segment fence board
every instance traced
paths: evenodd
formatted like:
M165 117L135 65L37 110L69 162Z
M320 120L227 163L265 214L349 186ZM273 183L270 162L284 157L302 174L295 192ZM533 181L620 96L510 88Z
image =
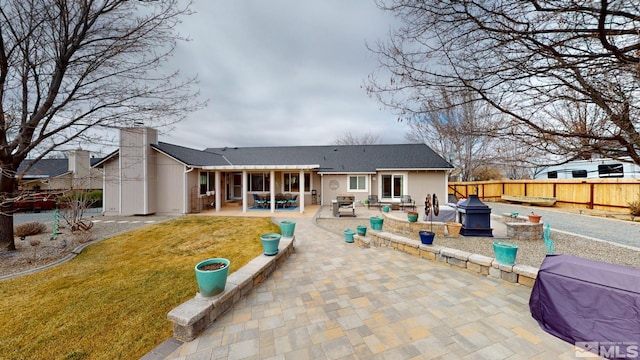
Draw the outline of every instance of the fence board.
M449 182L449 194L455 194L457 198L465 198L472 194L477 194L483 200L497 201L501 199L501 195L518 195L540 197L555 197L557 201L556 206L594 209L615 212L628 212L630 202L640 200L640 179L591 179L569 180L499 180L475 182Z

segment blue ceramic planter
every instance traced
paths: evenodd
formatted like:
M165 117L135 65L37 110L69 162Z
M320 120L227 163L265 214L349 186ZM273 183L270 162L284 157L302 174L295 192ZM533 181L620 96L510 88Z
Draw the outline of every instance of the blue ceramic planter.
M222 258L211 258L198 263L195 267L196 278L200 294L205 297L209 297L217 295L223 292L225 288L230 262L228 259ZM207 265L221 263L226 264L222 268L215 270L203 270L201 269Z
M293 237L296 223L293 221L285 220L280 222L280 226L281 232L282 237Z
M281 237L281 235L276 233L267 234L261 235L261 240L263 247L264 255L271 256L278 254L278 248Z
M354 241L354 239L355 231L348 229L344 230L345 240L348 243L353 243Z
M517 254L518 247L517 245L505 242L494 242L493 245L494 253L497 261L502 264L508 265L512 265L515 263L515 259Z
M357 234L360 236L366 236L366 233L367 227L363 225L358 225L356 228Z
M421 240L421 243L427 245L432 245L435 237L435 233L431 231L422 230L418 232Z
M371 229L374 230L382 230L383 225L383 221L384 219L380 217L371 217L370 220Z

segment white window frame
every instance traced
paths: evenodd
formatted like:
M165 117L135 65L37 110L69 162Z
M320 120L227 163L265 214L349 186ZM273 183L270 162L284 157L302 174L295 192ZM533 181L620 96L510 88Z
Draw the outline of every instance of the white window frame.
M282 181L282 192L285 193L294 193L298 191L292 191L289 186L289 189L287 189L286 184L287 183L286 178L288 176L294 175L299 176L299 172L283 172ZM311 181L312 176L310 172L304 172L305 182L305 188L307 188L310 190L303 189L302 193L311 193L312 186Z
M379 197L381 201L391 201L395 200L399 201L400 197L407 194L408 186L408 173L381 173L378 175L379 179ZM385 197L384 194L383 184L384 180L382 179L386 176L390 176L392 181L391 186L393 190L393 182L394 178L401 178L401 187L400 194L394 194L390 197Z
M208 195L212 192L215 191L215 173L213 172L201 171L199 177L199 195L202 196ZM202 182L204 174L205 176L206 174L206 182ZM206 190L203 192L202 184L203 185L205 185Z
M350 192L368 192L369 186L369 180L368 182L369 176L367 175L358 174L354 174L352 175L347 175L347 191ZM364 182L364 188L357 188L355 189L351 188L351 179L355 177L356 179L357 177L356 183L358 187L360 184L359 178L363 178Z

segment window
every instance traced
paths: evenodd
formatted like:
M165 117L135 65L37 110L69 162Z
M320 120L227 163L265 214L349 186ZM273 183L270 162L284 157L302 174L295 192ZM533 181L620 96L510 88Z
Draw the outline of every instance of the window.
M300 192L299 186L300 184L299 173L284 173L284 181L283 179L284 187L284 192ZM304 173L304 192L310 192L311 183L310 185L311 180L310 173Z
M598 165L598 173L600 178L618 177L620 178L624 177L624 173L623 164L605 164L603 165Z
M249 175L248 187L248 191L259 192L264 192L270 190L270 173L253 173Z
M587 170L572 170L572 177L575 178L587 178Z
M547 178L550 179L556 179L558 178L558 174L557 171L551 171L547 172Z
M348 191L367 191L367 176L365 175L350 175L348 178Z
M399 198L402 194L403 179L403 175L381 175L382 183L382 198Z
M215 173L209 172L201 172L200 175L200 195L206 195L208 191L209 192L215 190Z

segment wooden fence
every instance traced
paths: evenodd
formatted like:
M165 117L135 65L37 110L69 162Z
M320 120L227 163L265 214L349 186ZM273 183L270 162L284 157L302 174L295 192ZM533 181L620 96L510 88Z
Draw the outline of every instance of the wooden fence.
M472 182L450 182L448 188L449 194L454 194L458 198L464 198L471 194L477 194L480 199L491 201L501 201L501 195L517 195L539 197L553 197L557 199L556 206L582 208L616 212L629 212L629 203L640 200L640 179L589 179L571 180L503 180Z

